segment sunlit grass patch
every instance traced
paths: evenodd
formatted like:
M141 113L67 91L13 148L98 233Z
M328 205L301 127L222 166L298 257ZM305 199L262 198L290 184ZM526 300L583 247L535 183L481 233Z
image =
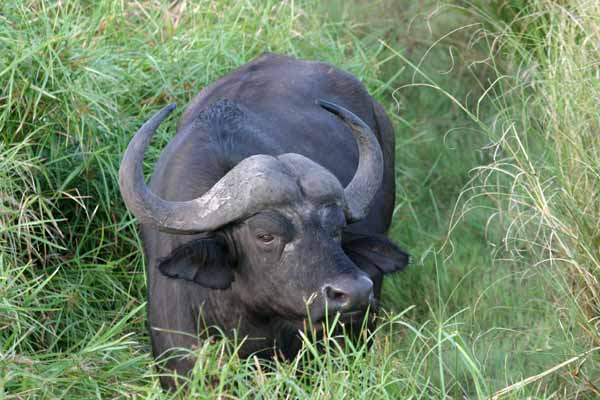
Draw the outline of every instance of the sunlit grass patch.
M544 291L537 296L556 311L544 319L551 329L547 340L548 353L561 349L551 361L539 365L540 371L511 386L503 394L527 385L556 383L549 386L565 397L579 394L599 396L598 353L598 283L600 260L599 224L600 154L598 100L598 35L597 22L600 17L600 8L593 2L574 2L563 5L545 1L536 1L522 7L514 4L512 16L504 22L496 19L497 15L481 12L488 24L498 28L491 50L496 49L499 56L494 64L500 78L489 91L488 101L495 111L494 118L487 122L475 115L489 141L484 150L489 154L489 161L474 169L472 179L462 194L451 225L464 219L469 212L491 201L495 208L489 213L486 229L499 227L502 235L493 245L496 259L515 265L531 278L538 280Z

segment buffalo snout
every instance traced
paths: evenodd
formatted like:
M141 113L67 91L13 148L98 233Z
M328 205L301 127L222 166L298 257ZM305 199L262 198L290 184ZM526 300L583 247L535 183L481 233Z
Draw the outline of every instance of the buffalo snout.
M361 276L357 278L351 277L344 277L335 281L322 286L321 291L326 304L327 311L330 313L340 312L341 314L359 311L365 311L374 300L373 283L367 276Z

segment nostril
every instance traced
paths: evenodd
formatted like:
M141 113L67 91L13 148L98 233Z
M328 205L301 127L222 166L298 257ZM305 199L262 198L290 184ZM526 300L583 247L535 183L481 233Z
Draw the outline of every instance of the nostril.
M341 301L345 299L346 297L346 295L344 293L340 292L335 292L335 290L331 296L332 299Z
M332 284L327 284L322 287L323 298L328 304L327 308L331 311L339 311L344 312L357 311L361 311L365 309L374 302L373 284L371 280L366 277L361 277L355 278L349 278L341 279Z
M328 285L328 286L325 287L325 293L327 300L337 304L342 304L348 301L349 297L348 294L341 290L337 288Z

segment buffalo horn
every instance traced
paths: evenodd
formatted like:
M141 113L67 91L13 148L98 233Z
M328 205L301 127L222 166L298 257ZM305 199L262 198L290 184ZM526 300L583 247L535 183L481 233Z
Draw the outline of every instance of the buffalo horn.
M369 211L370 206L382 182L383 174L383 159L381 149L377 140L371 129L357 116L348 110L336 104L320 99L316 101L321 107L336 115L349 126L358 145L359 157L358 166L354 176L344 190L344 195L346 203L345 213L349 223L363 219Z
M270 205L288 202L297 194L297 189L288 175L282 170L280 161L269 155L257 155L246 158L219 180L201 197L187 201L168 201L160 198L151 191L144 182L143 167L143 159L145 151L153 135L160 124L176 106L168 105L157 113L139 129L129 144L122 160L119 172L119 185L125 204L141 223L150 225L164 232L190 234L211 231Z

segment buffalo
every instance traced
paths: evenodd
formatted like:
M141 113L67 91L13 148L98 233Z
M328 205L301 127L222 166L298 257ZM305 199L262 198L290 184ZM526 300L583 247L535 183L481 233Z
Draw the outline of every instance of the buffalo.
M327 63L303 60L267 52L200 91L184 112L175 135L162 152L148 186L145 182L142 165L145 151L160 123L173 111L174 105L165 106L139 129L129 144L120 165L119 186L126 206L140 223L148 277L148 322L154 356L167 358L165 367L182 375L191 370L194 361L187 357L167 357L176 348L193 348L212 327L228 337L247 337L239 351L241 357L252 355L294 357L300 349L299 331L308 325L319 328L327 316L353 325L349 336L359 334L357 321L368 320L376 312L383 275L404 269L409 257L385 236L391 222L395 198L395 140L393 128L383 108L354 76ZM176 383L165 376L161 382L166 387Z

